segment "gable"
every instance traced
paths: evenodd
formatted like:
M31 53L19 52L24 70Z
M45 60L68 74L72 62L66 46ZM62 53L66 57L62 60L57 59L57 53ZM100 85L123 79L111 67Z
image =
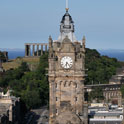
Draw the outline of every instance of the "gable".
M60 51L66 53L67 51L67 53L71 52L75 52L75 46L74 45L68 37L66 37L62 42L61 46Z

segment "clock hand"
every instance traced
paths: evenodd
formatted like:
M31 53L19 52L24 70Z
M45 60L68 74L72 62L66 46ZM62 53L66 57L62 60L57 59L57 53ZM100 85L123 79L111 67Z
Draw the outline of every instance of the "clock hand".
M70 67L69 62L68 64L67 64L70 69Z
M68 64L68 63L67 61L66 64L66 68Z
M70 66L68 62L66 62L66 67L68 67L69 69Z

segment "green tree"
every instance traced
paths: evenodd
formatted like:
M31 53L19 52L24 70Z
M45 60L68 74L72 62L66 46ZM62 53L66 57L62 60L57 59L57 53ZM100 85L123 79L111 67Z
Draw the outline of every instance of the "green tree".
M22 63L20 67L17 70L16 69L11 72L15 73L15 71L18 71L12 77L14 76L14 79L11 80L9 84L13 90L14 92L12 93L16 96L22 97L21 98L21 99L26 105L27 109L38 108L36 107L47 105L48 103L49 96L49 92L48 77L45 75L48 73L46 68L48 68L48 54L46 54L41 57L40 58L38 67L35 71L31 72L27 66L27 63ZM17 80L14 80L15 79Z
M88 97L88 101L97 100L98 103L99 101L104 99L102 88L98 87L96 88L95 88L89 93Z
M36 89L30 90L31 89L26 89L28 90L23 91L21 97L22 95L22 100L25 101L25 102L27 109L31 109L36 108L40 106L41 106L41 101L39 93Z
M86 69L89 69L86 72L88 76L86 78L85 84L93 84L91 83L97 84L102 83L100 84L105 84L109 82L109 80L112 76L113 75L116 73L116 69L119 67L121 67L120 63L116 60L118 59L112 58L110 58L106 56L101 56L96 50L92 50L87 48L86 51Z

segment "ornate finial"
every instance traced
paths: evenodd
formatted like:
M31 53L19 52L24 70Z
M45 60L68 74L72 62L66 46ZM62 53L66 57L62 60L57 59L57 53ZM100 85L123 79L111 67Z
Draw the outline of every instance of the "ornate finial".
M53 42L51 35L49 37L49 42Z
M86 40L85 36L83 36L83 40Z
M51 35L50 34L49 39L52 39Z
M68 0L66 0L66 11L67 13L69 9L68 4Z
M84 35L83 38L83 45L85 45L86 39Z
M49 36L49 47L52 47L53 41L51 36Z
M85 53L85 45L86 47L85 43L86 45L86 40L85 36L83 36L82 43L83 50Z

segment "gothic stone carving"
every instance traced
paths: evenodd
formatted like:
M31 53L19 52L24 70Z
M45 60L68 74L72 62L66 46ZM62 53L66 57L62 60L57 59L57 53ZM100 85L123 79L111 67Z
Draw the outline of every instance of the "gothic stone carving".
M82 119L84 114L84 91L85 69L85 65L84 61L85 57L85 53L82 48L84 48L83 47L80 42L72 42L67 37L61 42L53 42L50 37L49 53L49 71L50 99L50 115L49 124L83 124L84 119ZM69 56L73 61L73 65L68 69L66 69L61 66L61 59L65 56Z

